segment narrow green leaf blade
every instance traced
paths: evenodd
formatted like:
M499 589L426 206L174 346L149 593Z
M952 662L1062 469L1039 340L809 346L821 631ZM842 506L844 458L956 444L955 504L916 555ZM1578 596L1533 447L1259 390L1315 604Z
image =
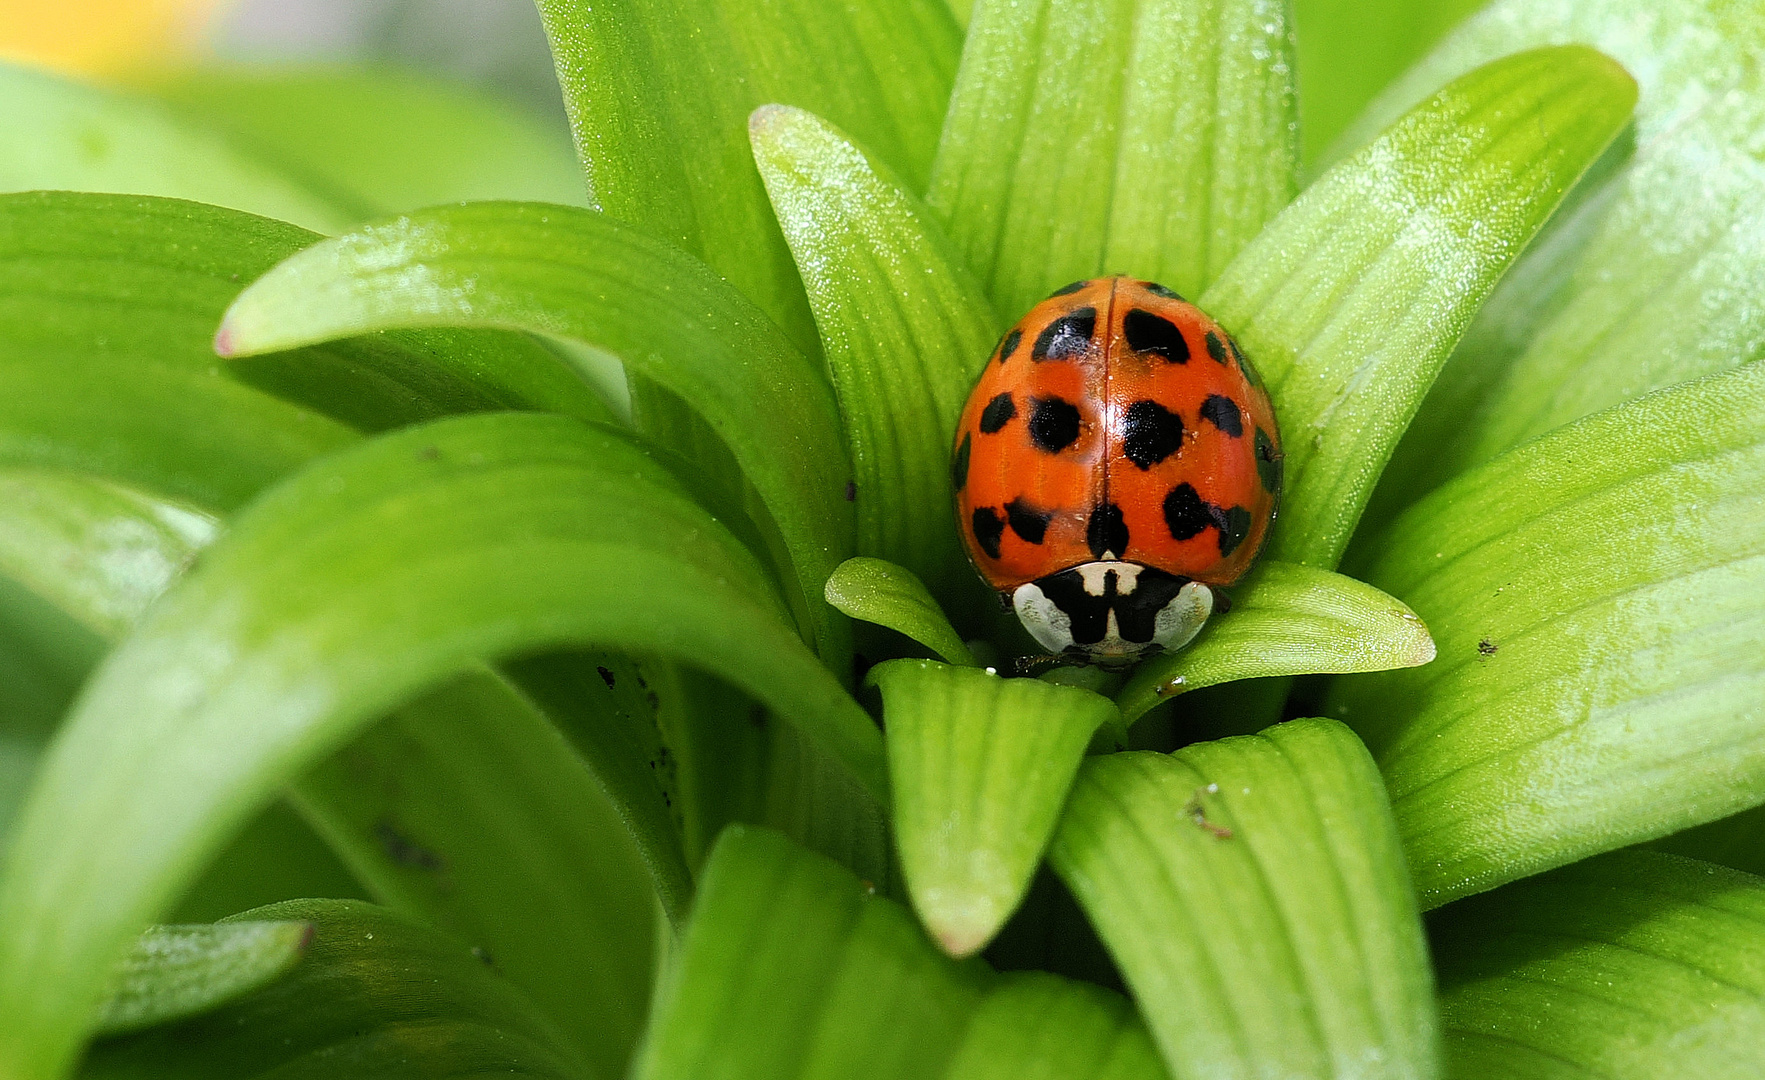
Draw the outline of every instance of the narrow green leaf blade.
M1435 647L1427 628L1407 605L1368 584L1330 572L1288 563L1263 561L1233 590L1231 611L1213 616L1195 641L1181 651L1142 662L1115 698L1129 724L1163 701L1182 693L1244 679L1310 674L1373 671L1426 664L1435 658Z
M115 973L100 1011L96 1035L105 1036L146 1028L204 1013L277 979L299 962L313 936L313 924L297 921L242 921L215 925L170 925L153 927L139 937Z
M948 217L952 235L1002 312L1013 318L1061 284L1106 273L1126 272L1155 280L1189 296L1199 294L1295 194L1298 146L1291 32L1284 6L1245 0L983 0L974 11L927 199Z
M1425 1077L1435 1075L1438 1050L1431 976L1416 906L1377 769L1352 731L1327 720L1297 720L1248 736L1191 745L1170 756L1135 751L1092 758L1083 767L1050 851L1050 861L1079 899L1122 971L1174 1077Z
M1468 1080L1498 1075L1523 1080L1579 1080L1591 1076L1741 1080L1765 1073L1765 879L1696 861L1643 851L1624 851L1592 859L1450 906L1431 920L1433 948L1438 962L1447 1076Z
M313 247L289 259L248 287L229 310L215 341L222 355L246 356L385 329L445 325L519 329L556 336L608 351L696 407L732 450L783 535L794 571L793 603L831 664L843 664L845 624L826 605L821 590L835 566L851 553L852 511L843 494L851 478L833 392L812 362L784 341L770 321L701 263L586 210L537 204L486 203L429 209L371 226Z
M980 961L955 962L937 952L904 909L838 866L769 830L736 826L724 832L707 865L676 966L661 993L646 1045L633 1075L638 1080L736 1080L759 1076L813 1080L860 1076L891 1080L979 1080L992 1077L1155 1078L1162 1076L1144 1028L1119 996L1047 975L996 977ZM1055 1048L1049 1058L1033 1053L1042 1045Z
M350 219L347 212L265 163L237 150L218 134L177 119L156 103L75 82L37 69L0 62L0 192L59 189L177 197L249 211L324 232L336 232Z
M799 106L831 119L922 188L926 180L960 50L960 32L943 0L884 0L867 4L785 3L754 4L727 0L613 0L588 4L566 0L539 0L588 181L592 206L700 257L776 320L800 349L814 353L814 329L797 274L771 212L746 140L750 111L768 102Z
M94 678L47 761L17 828L0 885L0 1011L21 1021L0 1030L0 1062L17 1076L54 1076L74 1052L98 998L98 977L219 842L283 783L401 700L482 658L571 646L611 645L677 657L721 674L797 724L878 798L887 798L882 749L874 724L792 633L757 561L692 501L687 489L622 435L561 417L495 413L407 429L330 458L291 479L241 517Z
M844 561L828 580L825 590L827 602L849 616L893 629L937 653L950 663L974 667L977 663L965 642L950 624L938 602L911 571L880 559L860 557Z
M313 928L307 955L289 974L246 996L193 1019L97 1043L81 1063L81 1080L146 1080L174 1075L193 1080L239 1080L274 1077L280 1080L343 1080L372 1077L461 1077L493 1075L572 1080L595 1076L488 959L461 943L382 908L354 901L300 900L245 912L239 920L297 920Z
M867 680L881 689L893 796L893 821L905 881L919 917L947 953L962 958L984 947L1022 901L1093 733L1119 716L1109 699L1086 690L1027 679L1005 679L988 672L918 660L894 660L874 667Z
M442 203L486 199L516 199L571 204L584 203L583 180L566 132L487 94L406 68L315 63L222 65L147 74L137 80L141 90L167 104L174 112L225 136L257 157L323 191L361 219Z
M1629 117L1636 86L1618 65L1587 48L1541 49L1494 62L1456 81L1411 111L1371 145L1324 176L1247 247L1199 303L1230 330L1266 379L1280 417L1286 471L1281 519L1269 542L1267 557L1329 569L1337 564L1381 469L1454 344L1501 274Z
M974 575L957 541L950 454L957 421L978 369L985 364L999 330L992 308L925 206L908 193L895 175L819 118L802 110L766 106L754 113L750 129L755 158L802 276L844 417L856 482L857 551L901 564L927 583L935 595L949 595L974 582Z
M1758 719L1765 664L1758 647L1765 623L1765 367L1757 363L1644 398L1575 423L1467 473L1413 506L1379 540L1369 580L1412 603L1439 642L1441 658L1428 667L1339 679L1328 709L1358 727L1380 759L1422 901L1428 907L1596 853L1662 835L1765 802L1765 746Z

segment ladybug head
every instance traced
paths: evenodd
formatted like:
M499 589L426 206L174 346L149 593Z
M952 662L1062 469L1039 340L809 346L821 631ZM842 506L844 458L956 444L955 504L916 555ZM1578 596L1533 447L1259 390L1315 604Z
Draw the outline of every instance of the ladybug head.
M1127 668L1148 654L1179 649L1194 638L1213 610L1213 594L1207 585L1135 563L1115 561L1093 561L1023 584L1012 595L1012 603L1023 626L1048 651L1112 669Z

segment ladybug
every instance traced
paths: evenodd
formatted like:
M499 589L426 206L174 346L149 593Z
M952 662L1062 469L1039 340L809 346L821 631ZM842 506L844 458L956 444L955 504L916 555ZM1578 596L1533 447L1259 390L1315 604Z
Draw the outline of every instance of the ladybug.
M1193 638L1216 606L1214 590L1239 580L1261 549L1276 511L1282 480L1280 439L1271 403L1253 367L1227 333L1205 313L1162 285L1119 276L1073 283L1037 305L1004 336L983 369L961 415L951 464L959 521L969 558L1035 640L1063 662L1124 669L1145 656L1181 648Z

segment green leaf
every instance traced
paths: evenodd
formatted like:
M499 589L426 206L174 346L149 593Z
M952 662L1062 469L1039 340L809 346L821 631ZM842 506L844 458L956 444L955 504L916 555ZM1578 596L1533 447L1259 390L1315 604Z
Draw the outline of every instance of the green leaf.
M1765 804L1652 842L1648 846L1652 849L1694 858L1759 875L1765 875L1765 844L1760 841L1765 835Z
M621 435L561 417L493 413L411 428L331 457L291 479L242 515L95 676L40 773L32 800L19 819L0 888L0 1013L20 1019L0 1031L0 1068L20 1077L55 1075L76 1049L100 990L97 978L228 833L280 786L388 709L481 658L605 644L677 657L721 674L795 723L880 798L887 796L880 741L874 725L791 632L755 558L702 511L680 483Z
M426 210L368 227L301 252L249 286L229 310L215 341L222 355L244 356L396 327L452 325L530 330L604 349L695 406L733 451L783 535L795 574L793 605L832 665L843 665L845 623L826 608L821 589L836 565L849 553L852 513L843 491L851 478L832 391L810 360L790 347L763 315L698 262L588 211L556 206L488 203Z
M1377 769L1349 729L1326 720L1296 720L1252 735L1192 745L1169 756L1138 751L1090 758L1082 769L1049 853L1051 863L1077 896L1121 969L1174 1077L1423 1077L1435 1075L1438 1049L1430 971L1415 903Z
M545 716L505 681L479 671L463 676L401 708L293 785L293 799L379 901L486 951L502 972L563 1030L598 1075L621 1076L642 1028L650 989L659 892L673 915L680 915L691 888L671 821L642 818L645 803L611 801ZM651 861L647 868L633 839L641 836Z
M815 336L802 288L766 199L746 138L751 110L771 102L803 107L831 120L902 172L919 189L926 182L962 39L944 0L890 0L861 4L758 4L720 0L611 0L589 4L566 0L539 0L588 181L592 206L700 257L766 311L804 352L814 353Z
M435 79L406 68L308 64L239 64L152 73L138 79L140 89L166 103L177 114L227 137L258 159L272 164L364 219L446 202L503 198L575 204L584 203L583 178L566 135L511 105L461 84Z
M1336 683L1328 710L1355 725L1380 758L1419 893L1428 906L1765 802L1765 742L1756 719L1765 670L1758 644L1765 626L1765 367L1758 363L1643 398L1560 429L1459 477L1410 508L1377 543L1369 580L1412 603L1439 643L1440 659L1425 668L1344 678Z
M1280 522L1270 538L1266 557L1329 569L1339 560L1383 465L1447 355L1498 278L1629 117L1636 86L1617 64L1587 48L1539 49L1492 63L1454 82L1404 116L1372 144L1316 182L1248 247L1199 303L1231 331L1266 379L1280 418L1286 473Z
M233 838L185 892L166 918L174 923L211 922L249 909L294 898L368 899L368 892L309 825L284 799L271 804Z
M1119 996L1044 974L998 977L978 961L957 962L937 953L902 906L879 896L845 869L797 847L773 831L737 826L726 831L709 859L677 964L662 990L634 1080L873 1077L924 1080L1006 1077L1157 1078L1162 1075L1143 1027ZM1035 1053L1044 1046L1060 1048L1049 1058Z
M1115 698L1126 722L1130 724L1163 701L1182 693L1244 679L1335 672L1373 671L1426 664L1435 658L1435 647L1427 628L1407 605L1369 585L1337 574L1288 563L1263 561L1233 590L1231 611L1213 616L1195 641L1181 651L1144 661Z
M948 216L952 235L1002 312L1013 317L1068 281L1121 271L1150 278L1192 297L1208 285L1296 192L1297 156L1292 44L1284 7L1247 0L984 0L974 12L927 199Z
M0 99L5 119L0 126L0 191L64 189L178 197L250 211L324 232L340 230L350 215L268 164L240 152L219 135L182 121L152 102L78 83L32 68L0 63Z
M115 973L100 1012L97 1035L113 1035L199 1015L277 979L299 962L313 935L313 924L297 921L242 921L216 925L174 925L153 927L140 936Z
M495 971L495 959L386 910L353 901L301 900L246 912L239 920L297 920L314 928L306 957L290 974L247 996L192 1020L97 1043L79 1066L80 1080L151 1080L172 1075L193 1080L337 1080L341 1077L435 1078L509 1075L562 1080L599 1076L581 1063L526 999Z
M750 125L754 154L806 288L843 414L856 479L857 551L903 565L942 596L974 583L974 575L958 543L950 463L956 425L978 369L984 365L1000 329L989 303L922 203L906 192L898 178L820 119L801 110L772 106L755 111Z
M968 647L949 622L938 602L911 571L880 559L860 557L844 561L828 580L825 591L827 602L849 616L893 629L935 652L950 663L971 666L977 663Z
M1582 1080L1587 1077L1747 1078L1765 1072L1765 879L1691 860L1636 850L1602 856L1450 906L1430 921L1438 965L1447 1075L1465 1080L1496 1076L1527 1080Z
M881 689L893 795L893 823L906 885L919 916L946 952L957 957L971 955L989 942L1023 899L1092 735L1104 724L1119 720L1110 700L1089 691L1028 679L1004 679L988 672L922 660L894 660L875 666L866 680Z

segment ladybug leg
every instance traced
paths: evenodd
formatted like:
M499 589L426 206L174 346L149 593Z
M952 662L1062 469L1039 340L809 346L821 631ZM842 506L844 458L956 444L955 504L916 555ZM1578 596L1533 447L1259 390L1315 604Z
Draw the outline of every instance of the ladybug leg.
M1230 612L1232 605L1231 597L1219 587L1212 587L1213 597L1212 611L1216 614Z
M1036 677L1056 668L1071 666L1088 666L1093 663L1092 659L1082 652L1061 652L1063 653L1016 657L1013 663L1014 673L1021 677Z
M1014 610L1013 592L1003 591L997 594L999 604L1001 612L1010 612Z

